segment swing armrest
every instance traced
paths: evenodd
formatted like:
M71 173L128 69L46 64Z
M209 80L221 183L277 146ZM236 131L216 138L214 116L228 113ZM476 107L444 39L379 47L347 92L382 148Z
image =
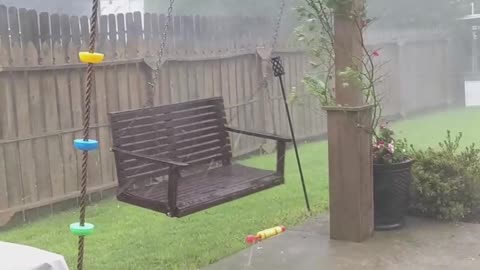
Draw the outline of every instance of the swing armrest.
M172 160L168 159L152 157L146 155L140 154L114 147L110 149L112 150L110 151L116 152L133 157L147 161L166 164L172 166L181 167L185 167L190 165L187 163Z
M230 127L226 127L226 130L232 132L245 135L257 137L267 139L274 140L287 143L287 142L291 142L294 141L290 138L284 137L277 135L269 133L253 131L249 130L242 130Z
M277 155L276 170L276 174L283 177L284 176L285 166L286 143L294 141L292 139L272 134L261 132L241 130L229 127L226 127L227 132L228 131L251 136L273 140L277 140Z

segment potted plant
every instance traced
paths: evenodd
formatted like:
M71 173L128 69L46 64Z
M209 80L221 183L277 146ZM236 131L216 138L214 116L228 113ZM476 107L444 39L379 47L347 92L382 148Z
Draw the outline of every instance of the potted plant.
M374 198L374 208L375 230L386 230L397 229L403 227L409 206L410 196L410 188L412 181L412 166L414 161L409 155L407 151L408 143L404 140L394 140L394 131L385 125L381 125L377 134L374 138L373 147Z

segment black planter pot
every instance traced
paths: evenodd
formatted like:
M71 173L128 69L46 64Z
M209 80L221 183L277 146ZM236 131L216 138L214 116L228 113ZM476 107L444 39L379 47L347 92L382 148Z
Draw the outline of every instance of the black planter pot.
M398 229L404 226L405 222L405 217L408 211L410 195L410 187L412 180L411 168L414 161L412 160L406 162L388 165L384 165L374 164L373 168L374 176L374 204L375 230L391 230Z

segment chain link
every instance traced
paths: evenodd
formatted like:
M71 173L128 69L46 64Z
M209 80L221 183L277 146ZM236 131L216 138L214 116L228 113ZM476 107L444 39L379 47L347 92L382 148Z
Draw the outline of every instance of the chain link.
M157 57L155 65L155 69L152 75L152 80L148 83L149 89L147 95L147 101L143 104L142 108L148 108L148 107L152 108L154 104L154 97L158 79L159 73L161 66L163 57L165 52L172 15L175 0L170 0L169 8L168 8L166 21L164 27L164 31L163 31L161 44L157 54ZM141 115L148 115L149 112L146 112L140 109L133 119L119 136L123 136L127 132L128 132L133 125L136 121Z
M286 0L280 0L280 6L277 19L273 29L274 29L274 33L271 40L272 44L272 55L277 45L280 29L284 14L284 13L286 6ZM263 89L267 87L268 82L267 82L266 78L259 78L259 79L255 88L253 89L255 89L252 94L248 99L246 102L253 102L258 93L262 91ZM234 119L237 115L236 114L232 114L229 118L229 122Z
M286 0L281 0L281 3L279 12L274 29L274 33L272 39L272 52L273 54L273 50L276 48L278 40L280 29L282 21L284 14L286 4Z
M146 106L150 107L154 105L154 101L155 89L157 85L159 75L159 71L161 67L162 61L164 54L167 42L168 34L172 16L173 8L175 0L170 0L169 9L168 7L166 22L164 26L160 48L158 51L157 56L155 68L154 72L152 76L152 81L148 83L150 87L146 104Z
M175 0L170 0L170 4L167 12L167 16L162 37L162 41L157 56L156 62L156 66L152 76L152 81L148 82L149 87L149 91L147 95L147 99L146 104L144 104L143 108L149 107L153 107L154 103L154 97L157 84L158 78L167 41L170 24ZM278 40L281 24L283 17L286 5L286 0L280 0L280 6L277 19L274 28L274 33L272 37L272 52L276 47ZM249 101L253 100L256 95L265 87L263 80L259 80L259 81L254 91L249 99ZM128 131L141 113L143 112L139 110L139 115L132 120L124 131L120 136L123 136L123 133ZM230 116L230 121L232 118Z
M149 91L147 94L147 101L142 108L153 107L154 103L154 97L158 79L159 71L161 67L162 61L166 46L172 15L175 0L170 0L170 4L168 9L166 21L162 37L162 41L157 56L155 69L152 76L152 81L148 82L149 87ZM281 25L286 5L286 0L280 0L281 2L276 22L274 26L274 33L271 40L272 44L272 52L276 47L278 40ZM252 94L248 99L249 102L253 101L256 95L260 92L265 88L264 82L261 78L258 82L254 92ZM134 118L119 136L122 136L130 129L137 119L141 114L147 114L149 113L142 110L139 110L138 114ZM232 114L229 118L230 123L235 116L236 118L236 114Z

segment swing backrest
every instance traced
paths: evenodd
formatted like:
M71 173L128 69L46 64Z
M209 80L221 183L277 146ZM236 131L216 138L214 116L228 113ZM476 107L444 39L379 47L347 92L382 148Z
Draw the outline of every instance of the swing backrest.
M110 113L110 118L113 142L113 147L151 157L166 158L187 163L192 167L199 168L205 166L221 166L230 164L232 156L229 136L226 130L226 118L223 97L211 98L122 112ZM127 155L116 154L117 173L120 185L134 181L136 185L143 181L147 181L168 175L169 166L137 159Z

